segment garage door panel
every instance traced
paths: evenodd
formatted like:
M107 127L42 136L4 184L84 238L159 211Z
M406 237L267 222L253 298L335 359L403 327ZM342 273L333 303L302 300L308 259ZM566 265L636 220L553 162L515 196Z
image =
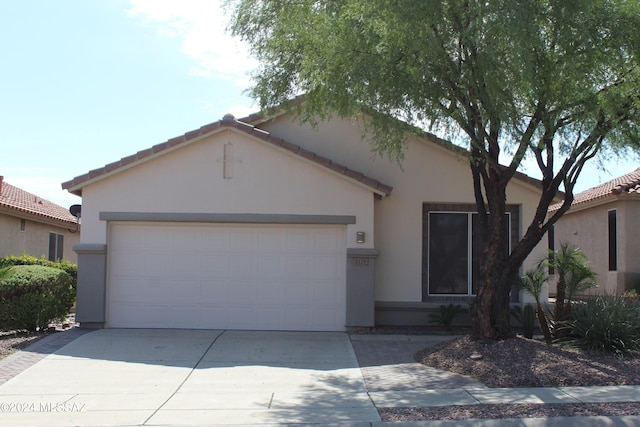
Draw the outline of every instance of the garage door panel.
M345 243L334 233L319 231L315 232L315 244L314 248L316 252L325 253L334 253L341 248Z
M186 229L184 230L179 230L173 233L173 237L172 246L176 251L191 251L195 247L200 247L201 234L194 230Z
M173 274L173 266L174 256L169 253L148 253L144 259L144 274L151 277L165 277Z
M257 283L253 282L239 281L230 281L227 301L231 304L251 304L256 303Z
M227 300L229 296L229 287L225 284L215 280L211 277L209 277L208 280L201 280L201 297L206 303L211 302L220 303Z
M229 247L229 236L227 232L223 230L215 229L201 229L198 231L200 235L201 239L201 249L205 252L218 249L224 251Z
M281 280L275 281L264 280L259 283L257 287L257 297L259 301L266 305L281 305L283 300L287 297L286 293L286 289L283 282Z
M326 306L333 307L339 303L341 297L341 293L339 288L332 282L327 282L323 283L319 282L313 289L313 298L319 306Z
M235 253L228 256L229 272L230 277L244 277L248 276L255 277L258 271L258 255L251 253Z
M131 251L112 251L114 252L112 256L110 256L110 262L112 270L122 275L132 275L140 273L140 265L144 265L144 261L145 257L143 253Z
M224 278L228 277L229 273L229 256L226 254L214 253L207 255L202 255L201 260L202 258L201 270L195 274L197 274L201 272L206 274L207 277L216 278Z
M292 306L308 306L312 305L312 292L311 283L305 282L294 281L292 282L286 282L286 291L288 299Z
M313 271L314 259L309 255L291 255L286 258L286 276L290 278L302 280L314 277L313 276Z
M312 236L308 235L311 234L303 231L304 230L294 230L288 232L285 234L286 242L286 246L287 250L292 251L298 251L307 252L313 248L312 243Z
M285 249L284 240L281 232L276 230L267 230L258 232L258 245L257 249L262 252L263 251L281 251Z
M173 271L178 274L189 276L199 276L199 274L202 269L202 261L201 257L199 253L193 252L181 251L174 255L173 266Z
M343 330L345 314L345 273L346 263L344 226L230 225L155 223L143 224L115 223L110 226L109 253L107 327L151 327L315 330Z
M167 232L161 229L148 229L144 235L144 242L146 248L165 248L172 247L173 236L173 232Z
M145 247L145 239L146 231L143 229L139 229L132 226L128 226L122 225L122 231L118 237L118 241L114 241L113 244L117 245L118 249L130 248L131 249L140 249Z
M171 292L171 297L175 299L179 303L181 298L191 303L195 299L201 298L201 282L198 280L173 280L170 286Z
M286 259L281 256L269 255L263 255L259 256L258 263L258 273L260 278L267 279L281 279L285 277L286 273Z
M258 239L255 231L247 229L241 229L237 230L229 230L229 249L236 251L254 250L256 248Z
M186 328L190 328L193 323L196 322L201 323L201 310L196 310L194 311L192 306L189 304L185 305L173 305L171 308L171 315L163 321L166 322L170 318L173 322L173 326L166 326L164 327Z
M316 280L331 280L335 281L340 275L340 271L341 265L344 261L334 256L318 256L314 258L314 269L313 274Z

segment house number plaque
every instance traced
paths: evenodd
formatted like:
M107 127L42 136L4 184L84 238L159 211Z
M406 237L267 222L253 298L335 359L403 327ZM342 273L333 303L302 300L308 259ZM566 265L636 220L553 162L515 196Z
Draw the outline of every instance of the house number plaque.
M365 257L354 257L352 260L353 265L356 266L368 266L369 264L369 258Z

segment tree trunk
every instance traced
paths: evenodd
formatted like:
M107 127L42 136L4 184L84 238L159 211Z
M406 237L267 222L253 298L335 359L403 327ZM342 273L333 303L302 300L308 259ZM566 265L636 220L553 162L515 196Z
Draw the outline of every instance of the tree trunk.
M507 223L505 214L498 209L498 214L491 214L486 216L486 222L478 221L481 228L480 234L484 239L484 246L482 256L479 262L479 282L476 297L471 307L470 311L472 322L472 339L502 339L512 337L513 333L511 329L509 305L510 292L519 268L509 257ZM483 226L487 227L483 230Z

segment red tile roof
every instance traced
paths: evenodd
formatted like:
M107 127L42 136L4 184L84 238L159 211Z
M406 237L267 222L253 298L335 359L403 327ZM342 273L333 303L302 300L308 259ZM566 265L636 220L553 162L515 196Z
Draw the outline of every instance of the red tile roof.
M359 172L337 163L327 158L320 156L297 145L288 142L282 139L272 137L271 134L252 125L235 119L233 115L227 114L219 121L204 126L198 129L191 131L145 150L140 151L133 155L126 157L63 183L61 188L69 190L75 188L74 193L81 195L81 185L93 179L125 166L131 163L143 160L155 154L185 143L219 129L228 128L236 129L261 140L267 143L288 151L304 159L315 163L334 172L356 181L370 188L380 195L390 195L392 187L384 184Z
M68 209L7 183L0 176L0 207L5 208L20 213L29 214L44 218L61 222L72 225L76 223L76 218L69 213Z
M574 196L572 207L574 207L585 203L604 198L611 195L618 195L623 193L632 194L640 194L640 167L632 172L579 193ZM560 203L551 206L548 210L553 211L559 209L562 204Z

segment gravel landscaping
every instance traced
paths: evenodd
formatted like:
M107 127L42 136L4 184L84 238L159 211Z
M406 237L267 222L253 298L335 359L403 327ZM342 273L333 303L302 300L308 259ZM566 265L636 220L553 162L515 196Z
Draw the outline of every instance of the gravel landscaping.
M640 355L634 354L619 358L611 354L584 351L547 345L543 342L519 337L502 341L472 341L467 335L452 340L439 343L415 354L416 360L424 365L473 377L489 387L536 387L625 385L640 384ZM474 360L469 357L474 353L481 355L482 359Z

